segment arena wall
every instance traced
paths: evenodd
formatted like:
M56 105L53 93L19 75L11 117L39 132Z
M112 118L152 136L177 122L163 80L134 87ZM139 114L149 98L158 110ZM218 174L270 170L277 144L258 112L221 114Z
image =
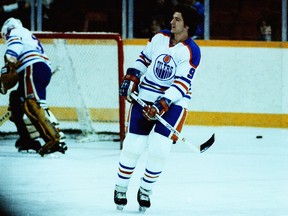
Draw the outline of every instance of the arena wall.
M190 125L233 126L272 127L288 128L288 43L282 42L216 41L195 41L199 44L202 53L202 57L200 65L196 73L193 83L192 100L189 107L189 114L186 123ZM147 41L146 39L130 39L124 40L124 71L132 65L145 45ZM109 80L110 83L115 83L111 87L114 91L106 92L108 96L103 95L102 101L90 99L88 104L93 113L97 113L97 109L101 108L98 104L109 101L109 96L111 92L118 92L117 77L103 71L98 76L101 76L101 80ZM51 108L56 112L55 115L61 120L63 112L57 112L58 108L63 110L63 100L59 100L51 99ZM2 113L7 109L8 99L7 95L1 95L0 106L0 112ZM94 70L84 70L82 71L77 71L78 77L87 76L97 76ZM94 48L100 53L105 53L108 47L102 46L95 47L95 44L88 45L89 49ZM65 86L52 86L48 89L57 88L64 97L68 97L65 92ZM3 56L4 47L3 42L0 45L0 54ZM101 85L107 85L107 82L99 82L97 88L101 90ZM112 113L117 111L115 104L111 106ZM53 45L43 44L49 49L53 49ZM93 68L94 66L86 65L86 68ZM111 67L114 67L115 63L111 63ZM65 108L70 109L71 104ZM74 52L79 52L76 48ZM96 89L91 89L92 93ZM104 58L108 61L111 59Z
M222 126L226 125L268 127L288 127L288 43L278 42L227 41L202 41L198 40L197 42L201 48L202 58L193 82L192 100L190 104L188 117L186 123L194 125L217 125ZM146 40L126 40L124 44L125 58L125 69L131 65L146 42Z

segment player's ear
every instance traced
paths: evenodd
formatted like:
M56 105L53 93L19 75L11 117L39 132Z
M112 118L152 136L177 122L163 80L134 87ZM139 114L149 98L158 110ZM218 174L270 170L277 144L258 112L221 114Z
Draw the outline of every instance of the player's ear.
M189 31L189 26L185 25L184 27L187 32Z

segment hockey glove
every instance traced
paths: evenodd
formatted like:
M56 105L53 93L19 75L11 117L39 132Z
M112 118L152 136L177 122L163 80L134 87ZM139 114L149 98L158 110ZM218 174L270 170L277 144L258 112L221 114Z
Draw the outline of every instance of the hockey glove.
M160 116L167 112L171 104L171 100L170 100L166 98L158 98L153 105L146 105L143 109L143 114L146 119L150 121L152 120L156 120L156 114L160 115Z
M131 93L133 93L136 89L136 91L138 90L137 88L140 81L141 72L139 70L132 68L128 68L127 72L121 85L120 88L119 92L120 96L124 96L129 102L132 102Z
M1 68L0 77L0 93L2 94L6 94L8 90L12 88L17 84L18 80L18 75L16 70L14 66L12 65L6 64L5 66Z

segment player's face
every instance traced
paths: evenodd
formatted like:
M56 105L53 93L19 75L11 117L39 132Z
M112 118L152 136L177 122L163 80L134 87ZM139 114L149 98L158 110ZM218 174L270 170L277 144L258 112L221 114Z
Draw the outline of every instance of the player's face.
M175 34L181 33L186 30L185 26L184 25L184 21L181 13L177 12L175 12L173 16L173 18L170 23L171 25L171 32Z

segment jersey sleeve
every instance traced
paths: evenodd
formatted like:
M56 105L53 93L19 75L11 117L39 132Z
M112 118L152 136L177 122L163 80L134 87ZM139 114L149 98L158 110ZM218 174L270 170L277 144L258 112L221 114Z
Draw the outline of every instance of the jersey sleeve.
M14 29L16 30L12 30L8 37L6 39L7 49L5 53L5 55L8 60L11 59L15 59L17 60L19 56L23 49L23 45L21 35L18 29Z
M192 80L196 71L197 68L200 62L201 55L200 50L198 46L193 46L186 44L183 48L178 54L181 57L178 57L180 60L177 65L177 68L175 77L171 87L166 90L164 96L165 97L169 99L173 102L176 102L184 98L190 99L191 97L191 92Z
M146 73L147 69L151 63L152 61L152 55L154 47L154 44L157 43L157 39L158 35L156 34L155 36L148 40L147 44L141 52L139 56L135 62L133 67L139 70L144 74Z

